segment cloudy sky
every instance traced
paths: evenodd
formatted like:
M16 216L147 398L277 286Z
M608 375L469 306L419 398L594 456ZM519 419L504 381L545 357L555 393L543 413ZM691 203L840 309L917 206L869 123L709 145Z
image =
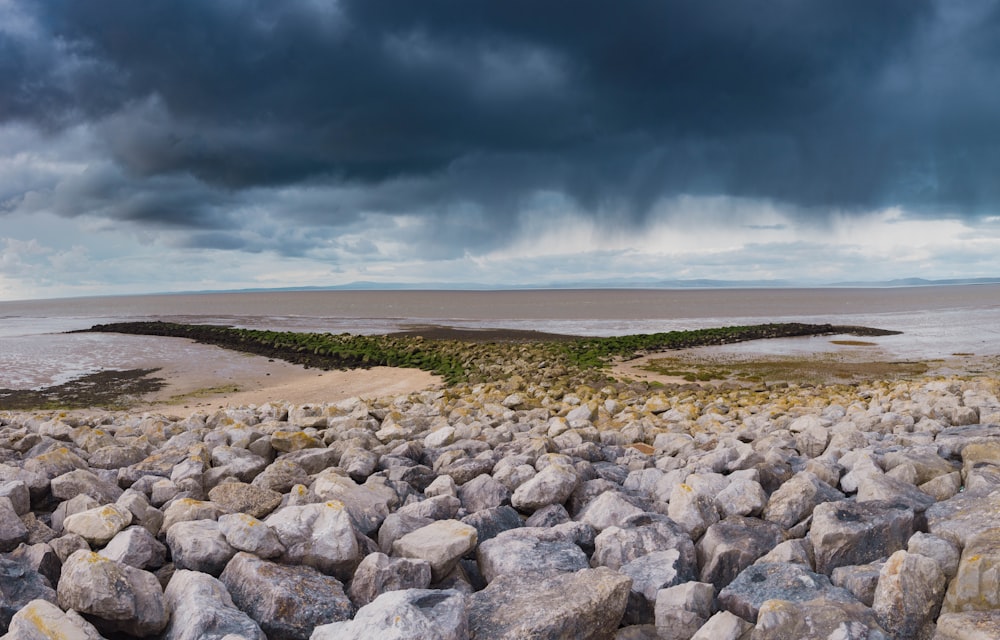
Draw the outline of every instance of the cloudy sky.
M90 0L0 0L0 299L225 288L333 285L359 281L525 285L606 279L782 279L802 282L1000 276L1000 0L573 0Z

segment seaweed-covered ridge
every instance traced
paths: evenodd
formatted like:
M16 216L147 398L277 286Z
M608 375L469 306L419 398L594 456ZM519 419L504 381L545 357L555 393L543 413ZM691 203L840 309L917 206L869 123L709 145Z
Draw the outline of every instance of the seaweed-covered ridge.
M87 331L188 338L203 343L274 358L321 369L346 369L385 366L418 368L440 375L447 384L486 382L517 375L527 380L536 381L557 376L579 384L593 384L608 380L602 369L616 359L627 359L654 352L708 345L726 344L751 340L816 335L849 334L860 336L892 335L900 332L865 327L824 324L777 323L610 337L551 336L535 341L526 341L518 334L507 340L502 332L490 331L488 342L425 337L418 331L402 334L367 336L348 334L285 332L236 328L230 326L186 324L151 321L96 325Z

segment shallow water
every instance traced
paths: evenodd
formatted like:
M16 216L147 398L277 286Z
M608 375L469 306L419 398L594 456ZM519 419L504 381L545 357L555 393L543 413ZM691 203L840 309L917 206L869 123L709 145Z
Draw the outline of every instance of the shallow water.
M579 335L607 336L769 322L798 322L861 325L904 331L903 335L869 338L882 358L940 359L956 353L1000 355L1000 285L876 289L601 290L459 291L355 291L240 293L114 297L12 302L0 302L0 388L33 388L61 382L98 370L134 368L172 359L197 357L206 347L182 340L108 334L62 334L101 323L136 320L158 320L286 330L365 334L387 333L416 324L436 324L465 328L511 328ZM734 353L797 354L840 349L826 337L758 341L724 347Z

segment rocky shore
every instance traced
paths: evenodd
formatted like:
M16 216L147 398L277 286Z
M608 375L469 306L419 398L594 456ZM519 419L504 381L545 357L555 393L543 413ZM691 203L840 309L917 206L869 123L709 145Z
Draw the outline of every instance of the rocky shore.
M1000 381L991 377L952 377L850 385L743 387L737 385L656 387L632 384L559 388L514 377L503 382L458 385L411 395L310 405L267 404L175 418L161 414L0 412L0 635L3 640L47 638L284 639L414 638L463 639L535 638L751 640L901 638L963 640L1000 638Z

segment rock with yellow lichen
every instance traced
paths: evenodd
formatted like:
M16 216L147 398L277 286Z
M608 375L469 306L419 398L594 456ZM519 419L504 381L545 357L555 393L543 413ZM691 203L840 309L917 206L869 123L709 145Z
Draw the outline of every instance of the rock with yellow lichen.
M93 625L88 622L78 613L72 609L66 612L54 604L45 600L32 600L16 613L11 620L7 635L1 637L5 640L105 640Z
M103 557L90 551L80 550L71 555L63 566L57 590L59 606L66 610L72 609L88 616L102 633L123 633L140 638L155 635L164 629L169 619L169 611L163 598L162 588L153 574Z

